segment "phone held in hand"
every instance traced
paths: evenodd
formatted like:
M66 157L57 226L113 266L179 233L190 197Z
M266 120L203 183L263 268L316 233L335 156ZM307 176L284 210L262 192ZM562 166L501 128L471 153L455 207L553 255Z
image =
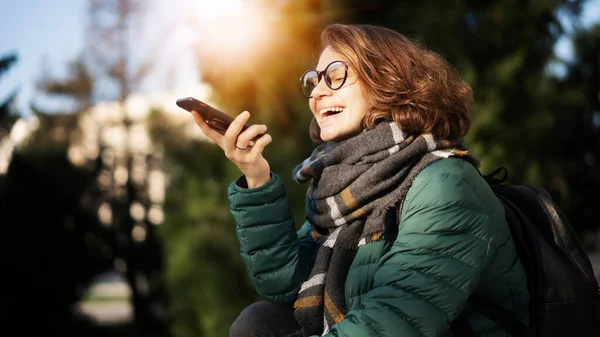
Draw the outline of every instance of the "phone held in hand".
M208 125L222 134L224 134L231 123L234 119L233 117L201 101L192 97L185 97L177 100L176 104L180 107L190 112L197 111L204 119ZM251 125L245 124L242 129L243 132L245 130Z

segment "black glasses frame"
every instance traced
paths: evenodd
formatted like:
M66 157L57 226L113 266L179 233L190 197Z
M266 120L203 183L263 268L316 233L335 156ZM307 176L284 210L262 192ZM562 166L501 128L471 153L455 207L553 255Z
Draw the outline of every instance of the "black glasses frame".
M308 73L316 73L318 79L317 86L324 77L327 86L332 90L337 90L341 88L345 83L347 79L348 75L348 66L347 62L336 60L327 65L324 70L320 71L320 72L314 69L307 70L299 79L302 92L308 98L312 98L312 92L316 86L312 88L311 92L307 94L304 89L305 87L303 84L305 83L304 79ZM334 88L328 79L326 75L329 69L329 67L337 63L341 63L344 67L344 77L340 85Z

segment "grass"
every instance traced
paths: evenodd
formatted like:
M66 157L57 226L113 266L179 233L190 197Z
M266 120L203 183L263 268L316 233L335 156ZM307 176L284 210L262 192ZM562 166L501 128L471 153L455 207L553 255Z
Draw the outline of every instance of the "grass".
M90 303L96 303L117 302L127 302L131 299L130 298L125 296L110 296L100 295L86 294L81 300L81 302Z

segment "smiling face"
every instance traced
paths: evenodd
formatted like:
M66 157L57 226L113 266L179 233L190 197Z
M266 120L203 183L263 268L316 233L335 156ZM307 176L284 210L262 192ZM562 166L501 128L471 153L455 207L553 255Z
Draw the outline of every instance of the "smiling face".
M368 109L369 105L364 95L362 86L356 74L351 67L348 67L348 76L346 81L340 89L336 90L330 89L326 84L323 78L314 89L309 100L309 106L321 130L320 136L323 141L337 140L337 141L345 139L355 135L362 131L362 120ZM320 57L316 70L321 72L328 65L334 61L348 61L345 57L328 46L325 48Z

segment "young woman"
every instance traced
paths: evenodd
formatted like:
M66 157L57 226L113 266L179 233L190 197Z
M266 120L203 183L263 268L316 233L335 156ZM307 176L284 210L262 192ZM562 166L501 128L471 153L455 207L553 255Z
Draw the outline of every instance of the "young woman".
M226 155L244 174L229 187L230 209L236 222L242 255L255 288L267 300L250 305L237 318L230 330L230 336L346 336L350 337L391 336L442 336L450 333L452 324L462 312L477 336L507 336L505 332L470 307L467 300L475 292L496 301L524 322L528 321L528 295L523 267L518 259L502 207L476 169L477 162L461 143L470 125L469 106L473 92L444 59L392 30L377 26L336 24L328 27L322 33L323 49L315 69L303 74L299 82L314 117L310 132L318 145L311 156L294 170L295 180L308 184L305 224L296 232L284 187L261 153L271 140L265 125L255 125L240 133L241 127L249 118L249 112L239 114L224 136L209 128L198 114L194 113L195 120L204 133L222 147ZM250 141L261 133L266 134L255 142Z

